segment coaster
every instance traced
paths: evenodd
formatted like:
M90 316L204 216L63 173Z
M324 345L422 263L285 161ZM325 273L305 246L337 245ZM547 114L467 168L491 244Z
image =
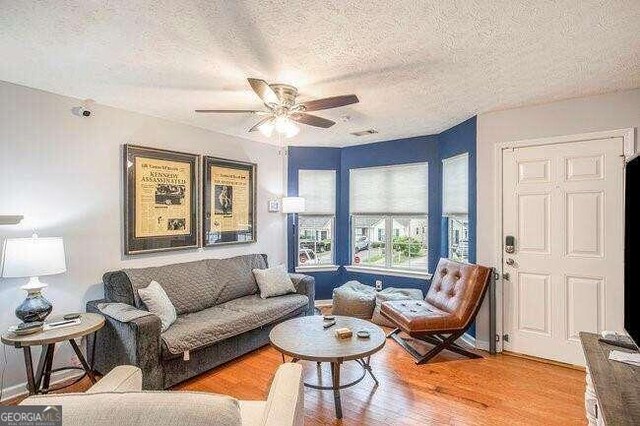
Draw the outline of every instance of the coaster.
M370 336L370 332L367 330L360 330L357 332L357 336L360 338L369 338Z

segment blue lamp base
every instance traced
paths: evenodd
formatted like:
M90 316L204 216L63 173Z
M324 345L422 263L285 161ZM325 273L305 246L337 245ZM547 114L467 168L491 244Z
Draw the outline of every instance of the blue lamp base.
M42 289L46 287L47 285L43 283L30 281L30 283L21 288L28 292L26 299L16 308L15 315L21 320L26 323L40 321L44 321L47 316L52 312L52 305L42 294Z

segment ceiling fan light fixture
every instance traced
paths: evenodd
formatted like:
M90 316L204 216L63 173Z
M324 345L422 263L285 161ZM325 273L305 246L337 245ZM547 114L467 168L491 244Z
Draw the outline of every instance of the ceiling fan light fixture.
M274 128L274 124L273 119L262 124L258 129L262 135L268 138L272 136Z
M288 138L294 137L298 134L300 130L298 126L287 116L281 115L276 118L274 126L276 131L281 134Z
M287 129L284 133L286 138L290 138L295 136L299 133L300 129L297 125L290 121Z

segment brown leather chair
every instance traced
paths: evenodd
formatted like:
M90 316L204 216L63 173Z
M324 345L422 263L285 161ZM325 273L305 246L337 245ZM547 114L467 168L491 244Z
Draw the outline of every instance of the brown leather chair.
M404 348L417 360L417 364L425 363L445 349L473 358L479 358L480 356L457 345L455 341L466 332L476 317L491 280L492 269L484 266L463 263L441 258L434 273L430 287L424 301L405 300L384 302L381 306L381 314L398 327L387 336L392 338ZM435 345L436 346L423 356L398 335L401 331L416 339Z

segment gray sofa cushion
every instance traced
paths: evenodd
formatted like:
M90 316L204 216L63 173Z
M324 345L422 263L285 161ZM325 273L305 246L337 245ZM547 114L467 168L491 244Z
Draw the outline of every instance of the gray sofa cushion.
M307 296L296 294L291 294L267 299L262 299L257 295L246 296L193 313L179 316L175 323L161 335L163 343L162 354L164 358L170 358L182 354L186 351L194 350L240 334L245 332L271 323L307 305L309 301Z
M128 276L133 293L133 299L136 307L145 308L137 293L138 289L147 287L153 279L160 284L175 307L178 315L197 312L212 306L223 303L232 299L256 293L258 289L252 270L267 268L266 255L244 255L226 259L209 259L191 262L135 269L125 269L124 273Z

